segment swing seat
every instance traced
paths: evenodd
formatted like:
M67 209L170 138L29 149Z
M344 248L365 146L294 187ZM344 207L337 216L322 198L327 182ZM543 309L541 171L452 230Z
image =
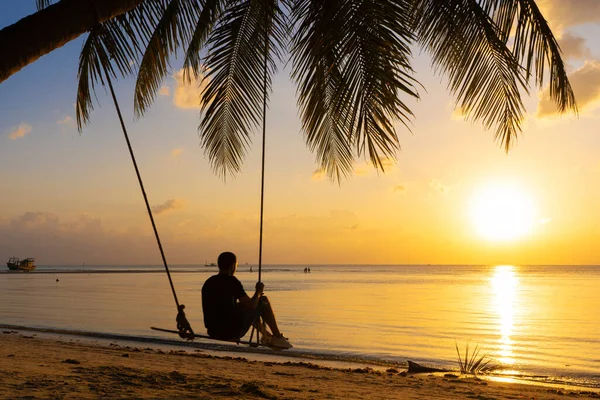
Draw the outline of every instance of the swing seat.
M246 345L250 347L267 347L273 350L279 351L287 349L286 348L273 346L266 343L262 343L257 332L257 338L256 342L252 341L253 334L251 334L251 338L247 341L238 339L239 340L233 340L219 339L206 335L197 334L189 335L192 338L199 338L211 340L216 341ZM176 334L179 335L179 331L171 329L167 329L155 327L151 327L150 329L157 331Z

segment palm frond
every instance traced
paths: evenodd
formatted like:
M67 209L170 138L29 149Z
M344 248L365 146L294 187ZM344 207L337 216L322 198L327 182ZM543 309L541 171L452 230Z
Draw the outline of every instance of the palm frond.
M279 57L283 45L285 18L276 0L245 0L232 2L224 14L208 40L209 52L205 63L207 71L205 77L207 84L202 94L202 110L203 114L199 129L202 145L216 173L222 177L238 172L250 142L251 129L257 126L262 117L263 86L266 79L266 95L271 91L271 76L276 70L275 59ZM265 67L265 56L268 62Z
M341 64L341 83L337 97L337 114L342 115L348 110L345 117L349 119L348 125L353 128L352 140L357 146L358 155L368 154L370 160L376 168L384 169L381 158L395 158L395 151L399 149L398 138L393 124L398 120L408 127L408 122L412 116L412 112L401 99L401 95L418 98L414 85L413 72L409 60L411 54L409 46L413 39L411 28L414 24L410 12L412 8L412 1L348 1L341 16L345 22L339 35L339 52Z
M38 11L39 11L46 8L51 4L53 3L53 0L36 0L36 7Z
M198 21L187 48L184 63L184 74L183 78L190 84L193 78L198 78L200 74L201 57L200 52L209 36L209 35L224 9L225 5L225 0L202 0L202 10L199 16Z
M561 113L570 110L577 112L575 100L561 56L558 44L550 28L534 0L482 0L483 7L492 16L498 27L506 43L512 33L512 51L518 61L526 70L527 82L534 74L536 83L539 88L545 83L546 71L550 70L549 80L551 97L556 103Z
M418 98L417 83L410 63L412 42L417 42L431 54L435 69L448 77L448 87L468 119L479 121L488 129L495 128L495 138L508 150L520 131L524 108L521 96L528 91L531 78L540 86L549 80L551 96L561 111L576 110L576 105L556 40L533 0L151 0L145 0L137 8L94 29L85 42L80 60L77 117L79 128L89 120L94 88L98 82L103 84L102 71L106 68L112 77L131 75L134 64L139 65L134 97L135 114L139 117L150 107L169 69L170 56L184 48L184 77L188 82L205 72L206 85L201 97L202 119L199 128L201 143L215 171L223 177L238 172L250 144L252 131L261 121L264 80L270 93L272 76L289 40L292 67L305 140L329 178L338 181L352 174L356 157L368 158L378 169L384 170L383 159L394 159L400 146L395 124L399 122L408 128L413 114L405 101ZM47 6L52 0L36 0L39 7ZM203 63L201 57L206 46L209 52Z
M529 77L535 65L536 81L540 88L544 83L546 66L550 69L549 79L551 99L556 102L559 111L564 112L570 110L577 112L575 99L560 53L560 48L547 23L536 4L533 0L519 0L520 11L516 29L513 51L519 61L527 58L526 67Z
M416 31L422 45L431 52L436 69L449 76L449 88L457 97L457 103L468 119L480 120L486 128L496 127L495 138L508 150L521 129L520 125L524 114L524 107L521 97L520 91L528 91L523 69L505 43L506 36L500 32L497 25L476 0L450 0L446 1L424 0L419 5Z
M310 147L316 148L322 166L330 178L336 179L341 175L348 176L352 171L352 150L356 150L358 156L366 155L377 168L384 168L381 158L394 158L399 145L394 123L399 120L406 125L412 114L401 98L402 94L418 99L409 61L410 55L409 46L413 38L411 30L414 24L410 13L412 5L411 1L355 1L341 0L326 2L315 0L299 0L294 3L293 14L296 31L293 36L292 58L294 65L293 76L299 87L298 91L304 131Z
M157 93L168 70L170 57L174 53L180 48L188 43L199 16L200 10L197 0L170 0L149 39L139 67L134 94L134 110L137 117L142 116L151 105Z
M106 23L96 26L90 33L83 46L80 56L80 60L78 76L79 80L76 107L77 124L80 131L89 120L90 113L93 108L91 92L95 92L95 87L98 82L104 85L105 68L111 76L116 77L116 73L115 66L122 75L133 73L129 62L131 55L129 46L122 46L123 37L120 31L113 28L115 21L107 21ZM117 35L114 34L116 30Z
M148 36L151 29L152 21L156 20L161 13L163 0L147 0L131 11L123 15L99 25L92 29L85 41L80 54L76 111L78 129L81 131L84 125L89 121L90 113L93 109L92 93L94 92L97 83L104 85L104 68L113 78L117 78L117 73L124 76L134 73L133 64L138 60L142 53L144 37Z
M343 125L346 120L336 115L335 98L341 77L338 65L334 38L329 36L332 32L341 29L342 22L337 16L336 11L339 7L339 2L332 0L327 7L321 2L308 0L294 1L291 7L291 25L295 27L292 36L291 50L293 66L292 77L298 84L298 103L301 113L303 129L307 144L311 151L316 151L320 167L331 179L339 181L352 173L354 160L351 139L351 127Z

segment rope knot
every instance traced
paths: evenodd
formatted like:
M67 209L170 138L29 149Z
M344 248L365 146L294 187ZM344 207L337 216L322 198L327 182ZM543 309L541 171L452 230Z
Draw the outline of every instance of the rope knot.
M185 305L181 304L178 307L178 312L176 317L177 327L178 332L180 337L185 339L192 340L194 339L194 333L184 311Z

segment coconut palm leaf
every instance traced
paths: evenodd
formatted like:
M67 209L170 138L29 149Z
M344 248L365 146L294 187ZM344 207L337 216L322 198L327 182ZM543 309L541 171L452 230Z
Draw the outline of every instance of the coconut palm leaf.
M114 31L120 32L119 30L111 29L114 21L109 21L94 28L93 28L85 42L80 55L80 60L78 76L79 80L76 107L77 124L80 131L84 125L88 122L90 113L93 108L91 93L95 91L95 86L98 81L104 86L104 79L103 77L105 68L111 76L116 77L115 66L124 76L133 72L128 61L135 55L128 51L130 46L125 46L125 51L118 43L124 39L121 35L113 35ZM115 60L114 65L111 59Z
M52 4L53 0L36 0L36 7L38 11L43 9L47 7L51 4Z
M449 88L457 97L457 103L468 119L481 120L486 128L496 127L495 137L507 150L519 131L524 112L524 106L521 99L520 90L527 91L525 73L512 53L506 46L504 35L500 34L497 26L486 11L474 0L449 0L444 2L438 1L422 1L418 13L417 33L423 46L431 52L434 64L437 69L449 77Z
M530 75L535 72L537 85L542 86L546 62L550 65L551 92L561 111L576 109L574 98L560 55L558 45L535 3L531 0L452 0L446 1L426 0L418 2L418 18L417 33L423 46L432 53L434 65L450 78L450 90L457 95L457 104L469 119L482 121L485 128L496 127L495 138L508 150L520 131L524 108L521 98L521 92L528 92ZM512 39L512 47L507 46Z
M413 22L410 12L412 5L410 1L381 2L377 1L361 1L349 2L349 6L343 8L342 18L345 22L340 33L339 50L341 65L341 82L337 96L337 113L341 115L347 110L348 126L352 127L352 141L357 148L358 155L368 154L370 160L376 168L384 169L380 158L394 158L399 145L394 125L395 120L406 124L413 114L402 100L401 95L418 98L409 61L411 55L409 45L413 39L412 30Z
M382 158L392 158L399 145L394 126L394 121L399 120L406 125L412 114L401 98L401 94L417 97L409 61L413 22L410 14L412 3L408 1L387 2L338 0L325 3L317 0L296 0L293 6L294 38L292 44L293 76L299 87L298 93L304 129L308 145L317 151L321 167L334 179L351 174L354 160L353 151L360 155L368 155L373 165L383 169Z
M168 70L170 55L188 43L195 27L198 23L198 18L201 10L196 0L170 0L165 9L148 42L140 64L134 94L134 109L136 116L141 117L152 103Z
M89 120L90 113L93 108L92 94L97 83L104 85L104 70L106 69L113 78L117 78L117 71L122 77L134 73L133 66L142 54L144 46L144 39L149 37L152 31L152 26L159 18L164 8L164 0L147 0L131 11L114 19L98 25L90 32L82 48L79 65L77 98L76 107L77 124L80 131Z
M202 94L202 109L203 115L199 129L202 145L216 173L224 178L229 174L238 172L249 145L251 130L261 121L264 95L268 95L271 87L271 76L276 70L275 60L280 57L280 52L283 47L285 17L275 0L233 0L212 33L207 44L209 48L206 60L206 87ZM266 83L266 93L262 92Z
M512 51L519 63L525 67L527 80L535 74L537 86L541 87L544 83L545 68L550 67L550 91L552 99L556 102L558 107L561 112L571 109L577 112L574 96L560 54L560 49L556 40L547 23L536 4L534 0L481 0L482 6L494 19L505 42L512 36Z
M536 82L540 88L544 84L546 64L550 70L549 80L550 98L555 101L560 112L571 109L577 111L575 99L560 53L560 48L541 12L533 0L519 0L520 13L516 29L513 51L520 63L526 58L526 68L529 76L532 72L533 66L535 66Z
M298 86L298 104L300 108L303 129L307 144L311 151L316 151L319 164L329 177L338 181L343 177L352 174L354 160L351 142L351 127L343 125L347 120L335 114L335 95L338 90L341 74L338 67L335 43L331 33L339 30L343 23L335 11L339 8L339 1L332 0L327 8L322 2L306 1L294 1L291 7L291 18L294 31L291 46L293 68L292 75Z
M84 45L80 59L77 117L79 128L88 121L95 84L104 83L102 75L104 68L114 77L132 74L132 62L139 65L134 101L136 115L141 116L151 105L169 68L170 56L181 48L185 49L184 76L187 80L205 71L207 85L202 97L202 119L199 129L202 144L216 172L222 176L239 171L250 142L250 134L262 117L263 87L265 80L269 94L272 75L289 39L292 76L298 87L298 101L306 142L329 177L338 181L352 173L355 157L366 157L378 168L384 170L383 159L393 158L400 147L394 124L399 121L407 128L413 115L405 100L419 98L410 63L410 46L415 42L431 53L435 70L449 77L449 90L456 96L456 103L469 119L480 121L487 128L495 128L495 138L508 150L520 131L525 110L520 93L527 93L532 77L539 88L549 77L550 93L560 111L576 108L574 98L555 38L533 0L239 0L144 0L136 8L93 29ZM53 0L35 0L39 8L47 7ZM209 51L204 64L200 60L205 45Z
M225 6L225 0L201 0L202 8L198 21L186 51L184 63L184 79L191 84L191 77L199 78L200 74L201 57L200 53L213 28L223 11Z

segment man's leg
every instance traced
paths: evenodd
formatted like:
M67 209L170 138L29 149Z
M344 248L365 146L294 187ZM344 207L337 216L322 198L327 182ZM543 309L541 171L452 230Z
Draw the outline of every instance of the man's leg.
M259 308L260 306L262 310L262 318L265 324L271 328L272 336L263 330L263 343L271 347L282 349L291 349L293 346L281 333L277 325L275 316L271 305L266 296L261 297Z
M262 296L260 299L262 310L262 318L265 323L271 330L272 334L276 337L281 337L282 335L277 325L276 320L271 304L266 296Z

